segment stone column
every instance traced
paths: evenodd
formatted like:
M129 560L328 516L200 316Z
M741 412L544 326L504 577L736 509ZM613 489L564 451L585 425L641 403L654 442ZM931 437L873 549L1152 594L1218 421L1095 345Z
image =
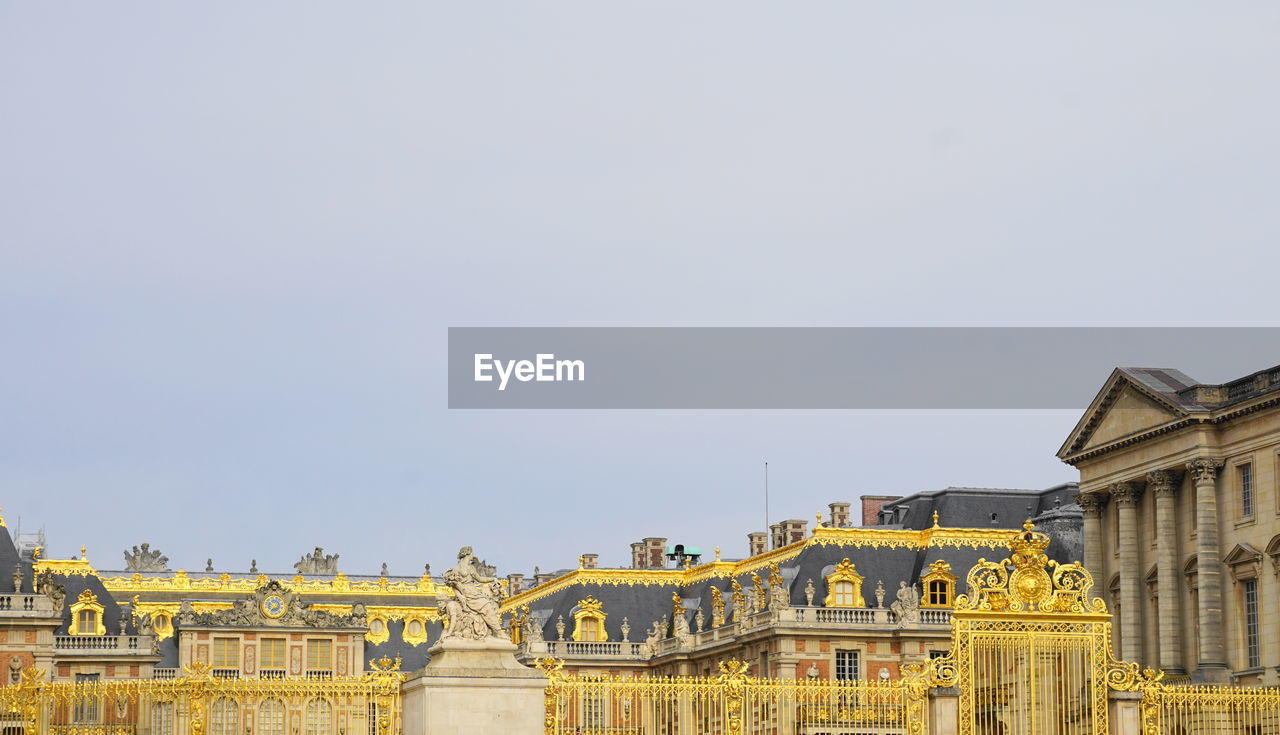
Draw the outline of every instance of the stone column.
M1142 663L1141 610L1141 587L1139 557L1139 527L1137 515L1137 508L1142 492L1137 485L1130 483L1119 483L1111 487L1111 498L1116 507L1119 530L1121 631L1121 649L1120 656L1123 660Z
M1182 675L1186 673L1182 660L1180 600L1181 584L1181 571L1178 563L1175 503L1178 486L1173 473L1168 471L1155 471L1147 475L1147 492L1154 495L1156 522L1157 558L1157 579L1159 608L1159 666L1169 675Z
M1075 502L1083 508L1084 556L1084 565L1100 587L1104 581L1103 554L1103 537L1101 519L1106 500L1104 496L1097 493L1083 493L1075 496Z
M1224 463L1220 460L1200 458L1187 463L1187 471L1194 480L1196 499L1199 658L1195 679L1199 681L1226 683L1230 677L1226 657L1223 621L1222 584L1222 570L1220 560L1216 482L1217 471Z

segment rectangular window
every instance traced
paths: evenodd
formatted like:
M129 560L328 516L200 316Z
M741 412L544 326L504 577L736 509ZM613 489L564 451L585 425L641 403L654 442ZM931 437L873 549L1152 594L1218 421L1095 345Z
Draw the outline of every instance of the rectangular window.
M92 635L97 633L97 612L92 610L81 610L78 614L78 633L81 635Z
M308 639L307 644L307 669L313 671L330 670L332 666L332 641L324 639Z
M73 698L73 721L77 724L96 724L100 722L100 711L98 707L99 697L82 695ZM75 674L76 683L86 683L97 682L101 679L99 674Z
M853 589L853 584L850 582L835 582L835 597L834 595L835 606L846 607L852 607L854 602Z
M266 669L285 669L285 662L286 640L281 638L263 638L260 643L260 667Z
M1238 472L1241 507L1241 513L1242 517L1249 517L1253 515L1254 511L1253 480L1252 465L1249 463L1238 466Z
M838 680L857 680L861 678L860 669L860 653L857 651L841 650L835 652L835 678Z
M239 639L231 637L214 637L213 642L213 668L240 669L239 654Z
M1257 595L1257 580L1253 579L1243 580L1243 595L1245 618L1246 649L1249 669L1260 667L1259 630Z

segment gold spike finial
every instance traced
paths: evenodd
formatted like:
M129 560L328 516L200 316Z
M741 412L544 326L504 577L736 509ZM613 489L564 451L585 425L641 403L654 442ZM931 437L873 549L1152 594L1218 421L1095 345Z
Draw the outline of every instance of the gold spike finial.
M81 556L81 560L87 560L87 547L83 544L80 550Z
M714 549L715 561L719 562L721 559L720 555L721 555L720 547L716 546Z
M932 514L933 528L939 528L939 513L936 509Z

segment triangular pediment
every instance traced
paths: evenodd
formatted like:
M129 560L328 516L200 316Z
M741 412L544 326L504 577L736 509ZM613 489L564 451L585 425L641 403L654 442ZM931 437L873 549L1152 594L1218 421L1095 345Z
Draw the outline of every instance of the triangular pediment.
M1187 412L1132 380L1120 370L1116 370L1095 398L1058 453L1060 459L1093 448L1103 446L1128 436L1139 434L1185 418Z
M1258 550L1249 544L1241 543L1236 545L1223 559L1223 563L1229 566L1235 566L1241 564L1252 563L1256 563L1260 561L1262 556Z

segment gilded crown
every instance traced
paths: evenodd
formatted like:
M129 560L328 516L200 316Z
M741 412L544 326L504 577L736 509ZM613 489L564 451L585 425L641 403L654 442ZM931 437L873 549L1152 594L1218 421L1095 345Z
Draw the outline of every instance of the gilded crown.
M1010 543L1012 554L1011 560L1014 567L1043 566L1047 560L1046 551L1050 543L1050 538L1045 534L1034 530L1035 524L1028 518L1023 525L1023 531L1016 534Z

